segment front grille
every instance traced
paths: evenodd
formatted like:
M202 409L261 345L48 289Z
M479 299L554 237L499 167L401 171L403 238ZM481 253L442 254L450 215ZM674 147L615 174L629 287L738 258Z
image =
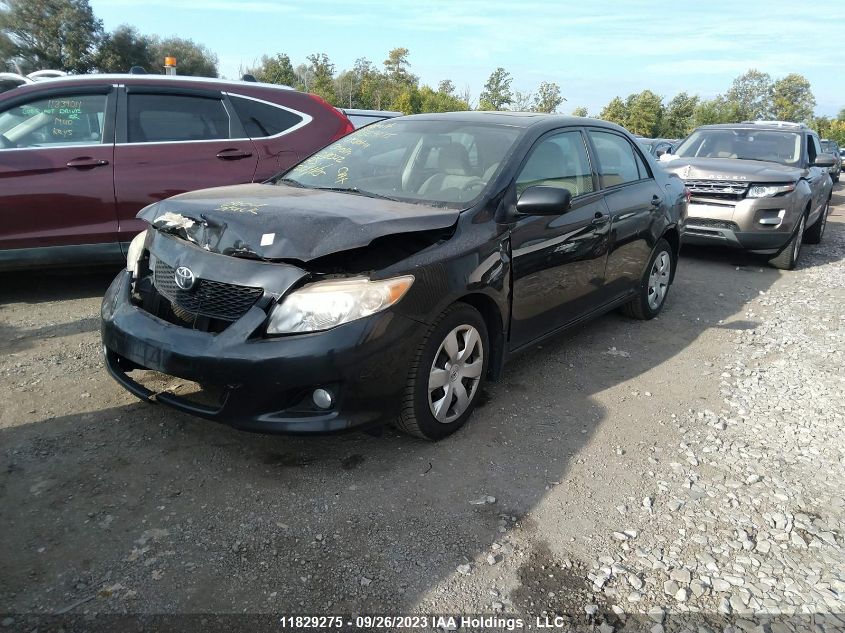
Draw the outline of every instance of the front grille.
M685 184L690 191L693 197L729 200L738 200L744 198L749 187L748 183L732 181L708 180L688 180Z
M173 312L183 320L190 321L200 316L232 322L242 317L263 294L262 288L242 286L204 279L197 280L195 286L189 290L183 290L176 285L174 268L158 259L155 264L154 277L154 285L157 291L170 302Z
M694 217L687 220L687 228L697 227L732 230L730 231L739 232L739 226L734 222L730 221L706 218L700 218Z

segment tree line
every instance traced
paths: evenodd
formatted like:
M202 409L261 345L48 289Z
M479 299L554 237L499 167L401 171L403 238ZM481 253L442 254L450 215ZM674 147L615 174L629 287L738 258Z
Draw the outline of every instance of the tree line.
M108 34L86 0L0 0L0 69L26 73L45 67L75 73L106 72L126 72L134 65L153 73L162 72L164 56L177 57L179 74L218 77L218 58L210 49L189 39L140 34L133 26L121 25ZM286 85L318 95L337 107L401 111L406 114L477 109L558 113L565 99L558 83L542 81L532 93L512 89L513 77L503 66L493 70L476 100L467 86L459 90L451 79L443 78L435 87L422 84L411 68L409 48L400 47L390 50L380 66L363 57L356 60L352 68L339 70L326 53L314 53L295 65L286 53L263 57L253 65L240 69L260 81ZM845 145L845 109L834 119L814 116L815 101L809 80L796 72L775 80L768 74L752 69L736 78L726 92L708 100L683 91L667 101L651 90L614 98L594 116L622 125L635 134L651 137L682 138L699 125L759 119L771 119L809 123L824 138L832 138ZM585 107L575 107L572 115L590 116Z

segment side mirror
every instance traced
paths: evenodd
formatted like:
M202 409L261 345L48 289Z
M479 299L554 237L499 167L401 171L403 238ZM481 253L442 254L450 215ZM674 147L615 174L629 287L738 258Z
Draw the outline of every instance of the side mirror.
M541 216L560 215L570 210L572 195L568 189L548 186L532 186L524 190L517 201L516 206L517 212L523 215L537 215Z
M663 155L669 152L669 150L664 148L663 148L656 150L655 155L658 159L659 158Z
M836 161L835 157L831 154L823 153L817 156L813 165L817 167L831 167L835 165Z

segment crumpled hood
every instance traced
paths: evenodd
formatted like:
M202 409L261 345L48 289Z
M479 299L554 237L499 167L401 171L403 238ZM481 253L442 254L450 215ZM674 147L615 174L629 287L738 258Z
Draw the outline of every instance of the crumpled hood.
M178 195L146 207L137 215L160 230L176 234L210 251L225 254L240 254L274 260L281 259L307 261L338 252L367 246L376 238L397 234L450 228L457 221L460 211L367 197L362 195L265 184L248 184L201 190Z
M744 160L725 158L698 158L676 157L671 154L669 159L661 158L659 163L667 172L676 174L685 180L733 180L759 183L795 181L802 177L804 170L800 168L787 166L765 161Z

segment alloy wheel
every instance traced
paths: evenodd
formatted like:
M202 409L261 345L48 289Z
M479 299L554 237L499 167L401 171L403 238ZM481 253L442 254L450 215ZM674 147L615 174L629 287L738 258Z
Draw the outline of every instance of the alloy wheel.
M666 295L670 281L671 271L671 256L667 251L661 251L654 261L649 277L648 286L648 301L649 307L653 310L657 310L661 305Z
M452 330L441 343L431 366L428 384L429 406L432 414L439 423L448 424L460 417L468 408L474 397L481 379L484 357L483 344L478 330L470 325L460 325Z

